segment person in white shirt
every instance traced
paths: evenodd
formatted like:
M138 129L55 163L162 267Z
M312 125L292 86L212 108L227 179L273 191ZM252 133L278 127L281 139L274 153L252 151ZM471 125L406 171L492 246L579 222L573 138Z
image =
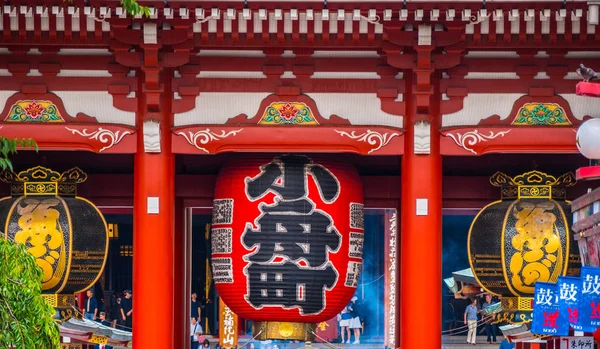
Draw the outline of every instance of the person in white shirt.
M198 349L200 344L199 341L199 337L203 334L203 330L202 327L195 317L191 317L190 331L191 339L191 349Z

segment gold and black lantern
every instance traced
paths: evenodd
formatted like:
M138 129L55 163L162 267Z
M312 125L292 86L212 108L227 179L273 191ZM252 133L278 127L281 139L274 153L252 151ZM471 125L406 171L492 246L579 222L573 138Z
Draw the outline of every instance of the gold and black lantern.
M1 175L0 180L11 185L11 196L0 199L0 227L3 227L5 236L25 245L43 271L42 289L50 303L56 307L68 306L73 299L73 295L90 287L98 280L104 268L108 249L108 236L107 225L102 214L94 204L87 200L77 196L77 184L82 183L87 179L87 175L77 167L61 173L39 166L19 173L5 172Z
M558 178L538 171L531 171L513 178L503 173L497 172L490 180L490 184L501 188L501 200L492 203L481 210L476 217L471 226L468 239L468 250L470 265L476 280L486 291L502 297L502 310L522 312L519 319L524 320L530 317L522 315L531 311L535 282L556 282L559 276L570 275L578 275L580 266L579 255L570 233L571 217L566 199L566 187L575 185L575 176L570 172Z

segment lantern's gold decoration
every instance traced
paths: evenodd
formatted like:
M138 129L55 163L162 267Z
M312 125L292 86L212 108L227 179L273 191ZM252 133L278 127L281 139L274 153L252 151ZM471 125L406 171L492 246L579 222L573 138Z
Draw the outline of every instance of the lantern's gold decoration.
M557 217L553 212L557 208L553 201L545 201L538 203L516 201L509 209L517 220L515 224L516 233L509 242L516 250L510 259L510 271L512 278L508 284L514 287L520 294L533 294L536 281L545 282L552 280L557 280L559 275L564 271L563 265L566 261L562 253L560 232L555 231Z
M103 271L108 250L108 237L107 226L103 216L96 206L86 199L76 196L76 185L86 181L87 175L77 167L61 173L44 167L38 166L16 174L12 172L4 172L0 174L0 180L11 185L11 197L0 199L0 225L3 229L5 236L25 245L27 250L35 257L36 263L42 270L42 289L48 302L58 308L71 307L73 294L87 289L98 280Z
M54 208L60 203L59 199L53 198L45 199L41 200L30 198L23 200L24 204L16 206L18 217L18 225L20 230L16 232L14 237L15 241L30 247L26 250L36 258L36 262L43 272L42 284L45 289L53 288L60 282L66 271L66 255L62 229L59 223L60 212Z
M516 311L517 310L525 311L529 311L533 310L533 298L529 297L501 297L501 308L504 310Z
M329 324L326 324L328 323L324 321L317 324L317 328L321 331L325 331L328 326L329 328Z
M502 296L502 308L506 311L531 312L531 296L536 282L556 282L558 277L571 272L578 275L579 267L575 245L571 241L569 230L571 225L570 218L564 212L569 210L566 200L566 187L572 187L576 182L575 177L571 172L557 177L538 171L532 171L513 177L497 171L490 179L490 184L500 187L502 200L491 203L479 212L474 221L469 232L468 254L472 271L478 283L488 292Z
M73 295L68 295L48 294L42 294L42 298L52 306L56 308L70 307L71 306L75 304L75 296Z
M527 198L543 198L566 199L566 193L563 187L570 187L576 185L576 180L575 175L571 172L565 174L557 178L557 177L535 170L520 175L513 178L501 172L496 172L490 179L490 183L494 186L502 188L502 199Z
M531 317L531 311L527 312L510 312L505 311L494 314L494 323L498 324L502 323L507 324L522 324L531 322L532 318Z
M267 321L263 322L255 322L253 326L254 332L255 339L260 340L276 339L283 340L293 340L308 341L312 340L312 334L315 328L315 324L291 322L282 322Z
M114 223L109 223L107 224L108 230L108 235L110 239L118 239L119 237L119 229L118 224Z
M87 174L80 169L76 167L61 173L52 170L41 166L38 166L16 174L9 171L5 171L0 174L0 181L11 184L11 195L49 195L76 196L76 185L87 181Z

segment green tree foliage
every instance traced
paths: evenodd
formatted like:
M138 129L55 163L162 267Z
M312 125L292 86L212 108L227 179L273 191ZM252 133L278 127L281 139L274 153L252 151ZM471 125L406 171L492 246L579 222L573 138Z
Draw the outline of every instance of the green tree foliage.
M133 16L140 14L141 14L147 17L150 15L150 10L148 7L139 5L137 1L138 0L121 0L121 3L126 12Z
M36 152L38 149L37 143L32 139L19 139L7 138L0 135L0 170L4 170L8 169L13 172L13 166L9 156L17 153L17 149L20 148L35 147Z
M148 7L140 5L139 4L137 0L121 0L121 3L126 12L131 15L134 16L141 14L147 17L149 17L150 13L150 9ZM72 0L64 0L62 1L71 3L74 1Z
M41 296L42 286L41 282L43 274L32 255L26 250L25 246L0 236L0 348L31 349L54 349L59 347L59 332L58 327L53 318L55 311ZM0 136L0 169L4 170L8 169L12 171L13 166L9 156L17 153L18 148L34 147L38 150L36 142L32 139L16 139Z
M43 274L41 269L36 263L35 257L27 251L25 246L5 238L0 238L0 348L31 349L55 349L60 347L60 338L58 326L53 318L55 311L41 296L42 286L41 282Z

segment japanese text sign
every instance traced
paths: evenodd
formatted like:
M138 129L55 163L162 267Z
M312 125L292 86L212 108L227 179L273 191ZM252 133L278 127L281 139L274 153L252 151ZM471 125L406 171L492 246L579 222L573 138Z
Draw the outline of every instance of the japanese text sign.
M219 302L219 341L220 347L226 349L230 348L234 348L237 346L238 338L238 319L237 315L233 313L229 307L220 299Z
M568 335L569 329L569 324L565 321L561 321L560 311L558 302L559 298L559 294L558 285L556 284L541 282L537 282L535 285L534 301L533 318L531 332L535 334L547 334L560 336L564 336Z
M568 322L575 331L583 331L580 321L580 314L579 307L582 290L581 278L569 277L559 277L557 284L559 295L559 306L561 319L558 319L562 322Z
M580 306L580 312L581 324L585 329L590 328L596 328L600 327L600 268L599 268L585 266L581 268L581 280L582 286Z

